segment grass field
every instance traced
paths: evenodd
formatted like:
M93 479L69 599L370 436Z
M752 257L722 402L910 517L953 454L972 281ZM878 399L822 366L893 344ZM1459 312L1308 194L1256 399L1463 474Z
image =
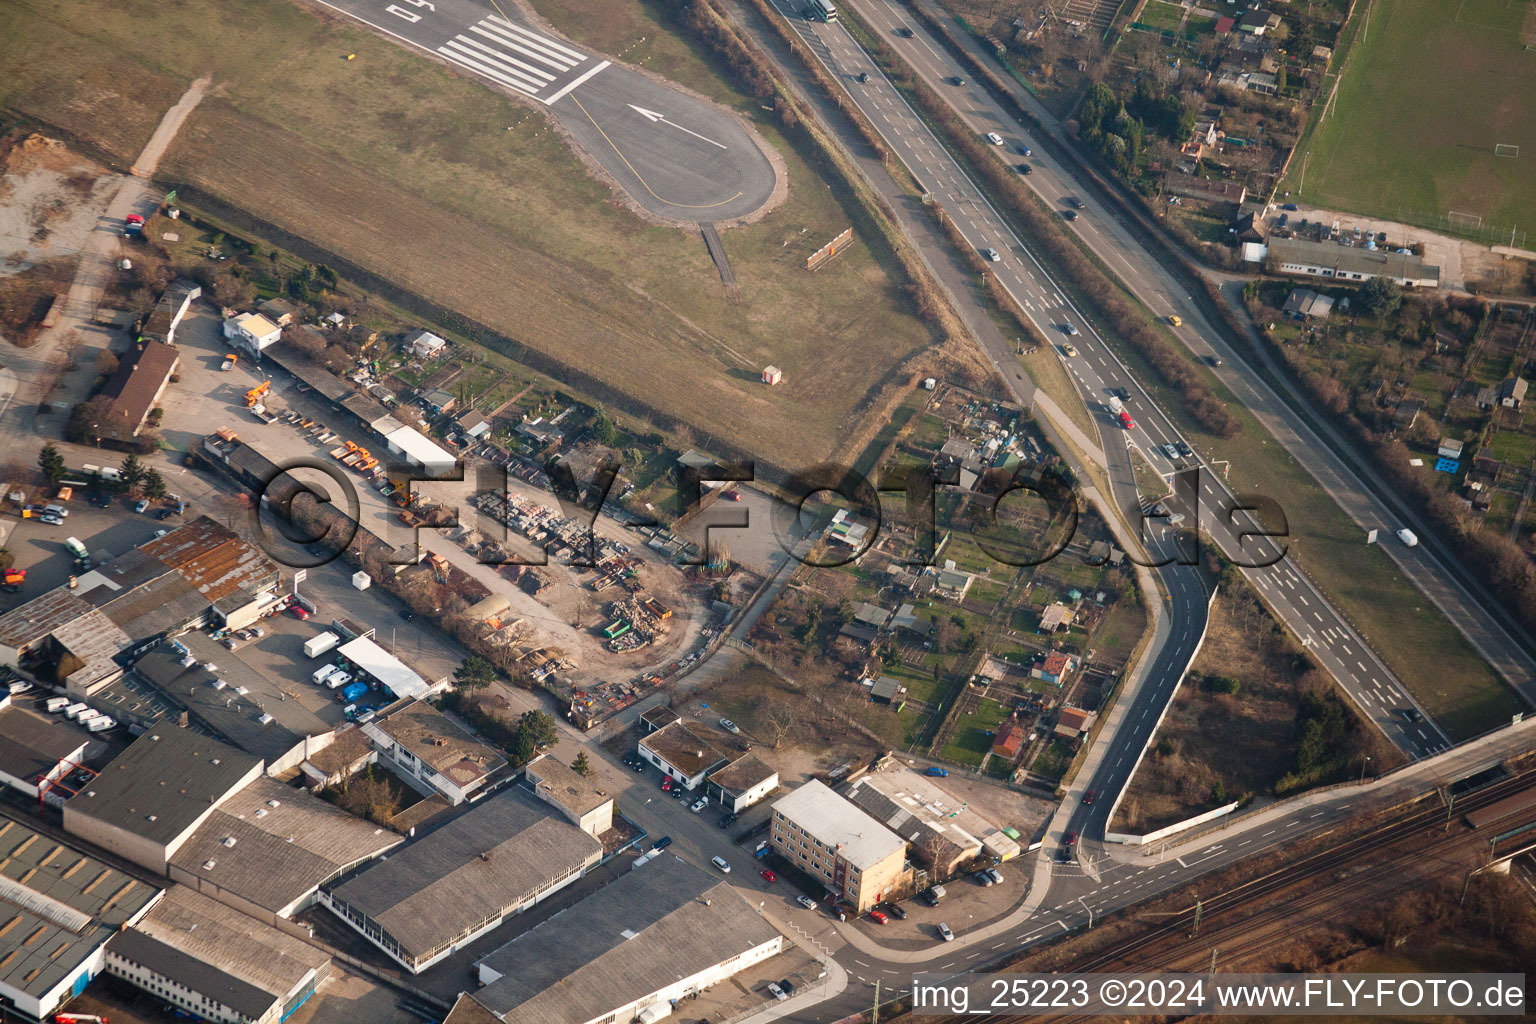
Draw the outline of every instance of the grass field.
M934 340L927 328L905 312L888 271L859 244L813 276L802 269L805 255L850 223L849 213L777 132L768 115L727 88L693 50L656 24L643 24L650 66L743 111L786 160L790 198L758 224L723 235L741 288L738 300L727 297L697 233L645 224L622 208L586 171L540 113L332 16L321 17L286 0L253 0L235 8L210 0L130 0L105 6L81 0L21 0L0 9L0 105L49 123L126 165L190 80L208 71L216 83L160 167L162 178L236 207L439 305L480 321L522 346L588 374L604 386L776 464L799 467L832 455L896 365ZM785 368L785 384L769 392L756 379L769 362Z
M1484 225L1536 227L1536 48L1536 5L1527 0L1396 0L1372 5L1369 22L1359 27L1331 113L1315 126L1293 160L1285 187L1297 191L1305 162L1305 201L1400 220L1408 208L1437 216L1456 211L1482 216ZM1519 158L1495 156L1496 142L1520 145Z

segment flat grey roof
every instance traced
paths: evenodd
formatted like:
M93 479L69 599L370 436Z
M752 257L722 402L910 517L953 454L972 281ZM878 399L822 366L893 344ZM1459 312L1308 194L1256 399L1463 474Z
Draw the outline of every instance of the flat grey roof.
M361 862L392 849L405 841L400 835L349 814L306 792L263 775L224 801L171 858L172 865L218 886L273 913L282 913L322 885ZM224 845L227 838L236 839L233 846ZM211 859L212 868L203 867Z
M39 596L0 616L0 644L23 649L44 639L57 629L86 615L91 609L90 605L66 588L60 587Z
M306 738L330 733L333 728L297 701L285 698L282 681L266 676L201 632L192 632L156 646L132 666L135 675L149 683L186 710L198 724L250 754L273 764ZM195 664L184 664L189 657L197 659ZM176 644L187 649L185 656Z
M376 729L458 786L467 786L506 765L506 758L499 751L478 740L442 712L422 699L407 704L363 726L364 733Z
M330 890L334 896L365 914L393 938L408 955L417 956L469 930L504 908L513 907L541 892L551 881L597 860L603 851L600 842L527 794L511 787L472 806L469 810Z
M65 805L66 811L82 814L162 845L171 843L235 788L252 770L260 768L261 760L205 735L172 725L161 724L143 734Z
M39 997L62 981L161 892L159 887L143 883L65 844L45 836L19 822L0 815L0 933L0 982Z
M905 847L902 839L874 818L817 780L810 780L774 803L773 810L787 818L828 847L837 849L840 856L861 870L878 863Z
M663 855L626 873L592 895L534 927L479 962L503 976L474 994L474 999L508 1024L578 1024L603 1016L678 979L693 975L782 936L723 879L670 855Z
M80 727L38 714L24 708L8 706L0 709L0 769L13 777L32 782L40 775L54 769L60 761L80 751L88 743L89 735Z
M544 755L529 763L525 769L526 777L534 784L536 792L540 793L579 816L584 815L612 799L600 794L595 783L550 755Z

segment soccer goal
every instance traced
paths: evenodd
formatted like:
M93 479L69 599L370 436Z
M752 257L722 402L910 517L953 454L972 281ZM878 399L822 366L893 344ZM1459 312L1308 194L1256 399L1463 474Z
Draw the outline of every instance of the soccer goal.
M1495 145L1495 155L1499 157L1518 158L1520 147L1516 144L1506 144L1500 143Z
M1482 216L1474 214L1455 211L1447 211L1446 218L1451 227L1474 231L1480 229L1482 225Z

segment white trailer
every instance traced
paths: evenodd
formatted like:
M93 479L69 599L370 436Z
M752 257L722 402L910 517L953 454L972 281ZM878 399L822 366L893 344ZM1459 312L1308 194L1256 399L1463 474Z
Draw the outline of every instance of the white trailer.
M339 637L335 632L327 631L309 639L303 645L304 654L309 658L315 658L337 646L339 642Z

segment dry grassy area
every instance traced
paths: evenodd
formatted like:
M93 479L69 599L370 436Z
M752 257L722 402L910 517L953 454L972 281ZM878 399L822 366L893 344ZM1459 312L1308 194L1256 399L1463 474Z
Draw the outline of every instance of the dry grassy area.
M1140 832L1165 826L1232 800L1269 797L1340 780L1358 774L1367 755L1371 771L1379 773L1402 763L1402 755L1347 705L1344 717L1347 739L1332 755L1328 768L1304 778L1295 775L1299 749L1298 709L1307 692L1327 698L1338 691L1281 629L1246 585L1223 587L1214 605L1206 640L1119 809L1113 827L1118 831ZM1237 680L1236 693L1221 693L1223 678Z
M728 299L696 233L647 225L623 209L584 168L540 113L344 21L282 0L252 0L235 8L209 0L130 0L106 6L81 0L21 0L0 11L0 104L50 124L125 165L191 78L211 72L215 84L160 167L194 201L204 193L424 298L486 324L521 345L709 435L726 439L780 465L803 466L828 455L900 363L933 342L929 330L906 312L892 279L865 247L857 246L813 276L802 267L805 255L851 222L845 210L778 134L767 114L714 80L710 94L744 110L788 165L790 199L756 225L724 234L742 294ZM657 66L698 87L711 83L709 67L673 38ZM785 368L786 384L769 392L756 379L768 362Z

